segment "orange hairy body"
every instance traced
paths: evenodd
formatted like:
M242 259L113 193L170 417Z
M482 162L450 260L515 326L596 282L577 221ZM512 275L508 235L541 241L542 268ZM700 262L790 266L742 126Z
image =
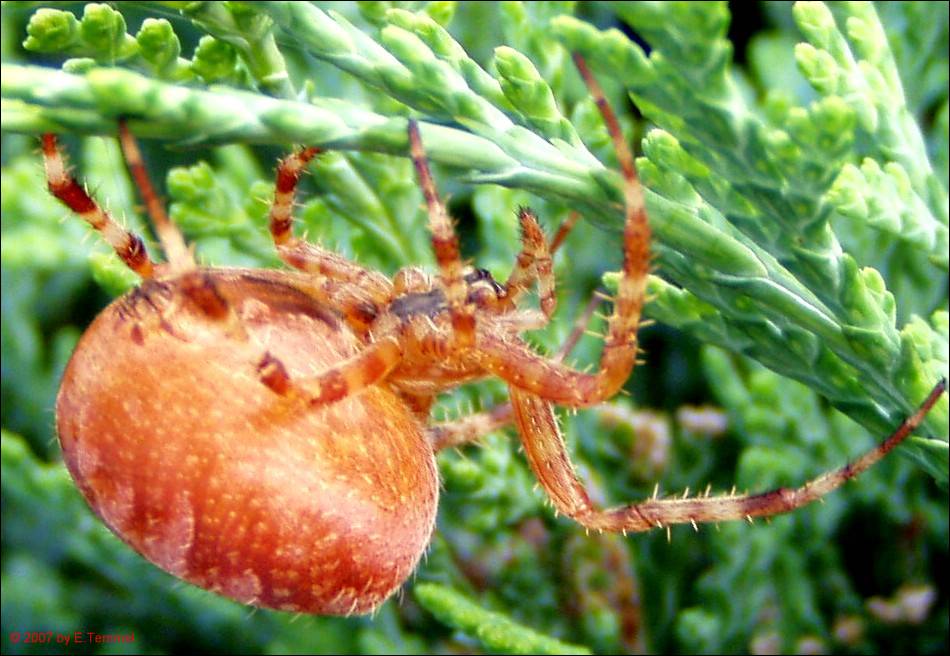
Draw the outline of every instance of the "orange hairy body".
M367 613L392 593L414 569L429 540L433 527L439 489L433 452L416 417L387 385L378 385L333 404L310 408L305 399L276 396L249 365L263 348L281 359L291 376L311 377L359 351L359 340L340 319L293 284L294 274L250 270L200 269L233 311L238 321L208 320L208 307L193 307L194 274L146 283L110 305L84 334L67 368L57 402L57 424L66 464L91 506L115 533L154 564L189 582L248 604L319 614Z

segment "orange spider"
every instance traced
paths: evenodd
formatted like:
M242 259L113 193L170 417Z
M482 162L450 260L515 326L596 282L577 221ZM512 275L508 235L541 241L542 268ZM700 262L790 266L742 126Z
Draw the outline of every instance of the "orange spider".
M249 604L300 612L339 614L371 611L411 574L432 536L438 493L434 451L475 438L514 419L532 469L557 510L592 530L643 531L672 524L733 520L786 512L820 497L872 465L915 428L943 389L937 387L922 408L882 445L851 464L800 487L752 495L651 500L607 510L596 509L574 472L552 406L585 407L609 399L623 386L636 362L637 335L649 267L650 232L632 157L597 84L578 57L577 63L605 119L622 167L625 205L622 273L597 373L581 373L560 362L576 334L553 360L529 350L519 333L545 324L556 309L550 248L532 211L521 209L522 249L505 285L461 263L458 240L432 180L415 120L408 123L408 146L425 196L438 272L434 277L415 267L401 269L392 280L292 235L292 210L296 183L317 149L303 149L279 163L269 228L281 259L296 271L199 267L151 188L137 146L123 122L119 139L169 262L153 263L139 238L118 226L67 172L53 135L44 136L43 146L50 191L97 230L144 283L105 309L83 336L67 368L57 401L57 426L67 466L91 506L115 533L154 563L185 580ZM427 426L430 409L438 393L492 375L509 385L511 404L457 421ZM540 313L518 309L518 301L536 280L540 291Z

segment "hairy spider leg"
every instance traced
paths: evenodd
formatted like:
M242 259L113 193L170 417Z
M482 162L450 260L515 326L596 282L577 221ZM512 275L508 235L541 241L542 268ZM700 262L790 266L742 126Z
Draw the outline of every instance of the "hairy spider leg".
M353 284L363 289L373 301L383 304L389 301L392 295L392 285L383 275L365 268L337 254L294 236L292 230L294 204L296 187L307 165L320 151L311 146L289 155L279 163L276 175L275 196L270 211L270 231L280 257L289 265L300 270Z
M650 232L641 189L634 165L632 154L624 141L618 122L602 91L579 55L575 55L575 61L596 102L606 124L621 167L624 183L624 211L623 266L612 313L608 321L608 330L601 356L599 372L592 374L581 373L556 361L552 362L533 352L523 343L487 334L478 341L484 367L510 384L554 403L578 407L593 405L613 396L622 387L636 363L637 337L650 265Z
M277 167L274 199L270 209L269 222L270 232L280 258L289 265L299 270L317 275L347 285L328 285L336 296L319 297L341 311L348 323L359 332L364 332L383 307L389 303L393 296L393 286L385 276L365 268L333 252L296 237L293 233L293 210L297 185L307 165L321 151L313 146L299 150L281 160Z
M510 425L514 418L512 404L508 402L499 404L484 411L473 413L455 420L433 423L427 431L428 438L435 451L451 447L458 447L478 439L491 432ZM572 350L586 330L591 318L602 300L599 292L595 292L576 321L571 332L560 347L555 357L555 361L562 361Z
M315 147L307 147L289 155L279 162L276 173L275 195L269 212L269 227L272 239L283 257L283 252L281 247L294 245L297 240L293 233L293 212L296 187L307 165L321 151ZM296 266L293 262L287 263Z
M597 82L588 69L582 57L575 53L574 60L600 111L609 132L622 173L625 217L623 266L612 314L608 322L608 335L601 358L601 383L598 390L602 393L611 389L611 396L629 376L636 362L637 348L637 336L650 266L650 246L651 234L646 212L642 188L639 181L632 154L625 141L617 119Z
M459 242L445 208L438 195L423 148L418 125L415 120L410 119L408 123L408 137L411 155L427 205L433 248L440 273L440 279L453 330L449 340L456 346L467 347L475 343L475 321L474 308L467 303L467 286L464 279L464 271L461 259Z
M208 319L222 322L226 327L226 332L232 337L242 340L247 339L247 334L237 314L218 288L211 276L198 269L193 256L178 226L170 219L151 182L137 141L129 129L125 119L119 119L118 124L119 139L126 165L134 180L144 203L153 227L168 261L168 265L160 265L162 274L181 274L181 292L186 299Z
M120 143L127 167L135 181L155 231L172 271L187 271L196 267L195 261L178 226L171 221L150 180L137 142L128 127L125 119L120 119L118 123Z
M50 192L71 210L92 226L114 250L127 266L145 280L156 276L156 265L149 257L141 238L117 224L92 198L81 184L69 174L62 154L59 149L55 135L48 133L43 135L42 142L45 171Z
M381 381L398 365L402 358L402 350L396 338L386 337L368 345L350 358L316 376L297 379L290 378L282 362L267 352L258 365L258 372L262 382L278 395L301 398L312 406L330 404L357 393Z
M529 208L523 207L518 212L521 231L522 248L516 258L516 263L505 285L506 295L499 305L504 311L515 308L520 299L528 289L536 277L538 281L540 304L543 313L549 320L555 311L557 302L551 255L542 230L535 215Z
M427 431L427 436L435 452L451 447L458 447L478 439L493 431L503 428L511 423L513 418L513 411L511 403L504 403L495 406L486 411L476 412L454 420L435 423Z
M506 296L500 304L501 310L510 310L516 307L521 295L528 289L534 280L538 278L540 303L546 319L551 319L556 308L556 285L553 270L553 257L577 222L580 216L578 212L572 211L564 222L559 226L551 242L548 246L534 212L529 208L519 208L519 222L521 226L522 249L517 256L515 265L506 283Z
M575 472L551 405L548 401L514 387L510 389L515 418L529 463L557 510L589 529L620 532L648 530L676 524L739 520L785 513L817 500L874 465L916 429L946 388L946 379L939 381L919 408L883 442L851 463L817 477L797 488L781 488L757 494L654 499L602 511L594 505Z

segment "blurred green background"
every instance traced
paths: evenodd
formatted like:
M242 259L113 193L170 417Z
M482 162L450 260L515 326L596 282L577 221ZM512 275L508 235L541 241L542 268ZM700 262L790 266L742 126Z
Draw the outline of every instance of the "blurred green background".
M372 618L327 619L248 609L177 581L144 561L107 531L86 507L60 462L52 408L60 374L79 335L100 309L131 282L97 238L46 194L36 139L4 132L2 139L2 627L3 653L95 652L456 653L578 646L597 652L856 653L946 653L949 644L947 492L909 458L895 456L819 504L764 523L674 529L633 536L591 536L547 507L510 431L491 435L482 446L439 455L443 492L436 534L427 556L412 580ZM862 452L879 439L833 409L813 392L754 363L657 324L641 331L647 362L628 383L629 396L564 419L565 434L595 498L612 503L648 496L658 482L662 491L750 489L797 484ZM278 267L264 228L273 164L285 148L237 146L169 149L160 141L143 142L149 169L203 262ZM327 153L305 183L299 216L310 237L389 274L407 263L432 264L420 198L407 160L384 155ZM602 28L620 25L609 3L533 3L431 3L429 8L478 62L488 62L494 47L505 42L530 55L562 100L584 94L575 81L563 81L569 62L535 25L568 10ZM514 208L531 204L551 235L570 210L562 204L498 186L466 184L437 168L438 183L459 223L465 255L504 280L519 246ZM786 60L798 36L785 3L736 7L729 30L738 75L753 99L779 84L798 103L814 94ZM581 220L555 262L560 294L557 322L530 341L550 350L559 343L605 271L618 268L620 256L616 237ZM63 141L80 178L135 230L145 232L114 139L66 137ZM929 48L913 79L918 118L946 172L946 4L934 44L906 43L902 61L914 61L914 47ZM277 37L295 80L308 79L319 94L359 101L381 113L402 111L398 104L295 48L291 38ZM82 3L4 3L2 26L3 61L59 66L65 57L24 51L28 20L38 7L51 4L82 16ZM130 34L148 17L168 18L189 57L204 33L166 3L119 3ZM503 386L490 382L465 388L441 401L433 416L449 417L503 400ZM39 645L13 641L14 634L135 634L131 645ZM946 276L915 299L900 277L920 275L911 269L888 271L889 287L906 291L901 307L923 312L946 306ZM361 29L371 33L377 13L391 3L331 3ZM220 81L240 86L246 75L227 50L207 44L204 58L231 72ZM622 111L632 140L646 128L608 80L608 92ZM579 366L597 362L599 341L585 338L575 352ZM888 28L910 19L895 7L879 8ZM609 143L588 144L600 160L610 160Z

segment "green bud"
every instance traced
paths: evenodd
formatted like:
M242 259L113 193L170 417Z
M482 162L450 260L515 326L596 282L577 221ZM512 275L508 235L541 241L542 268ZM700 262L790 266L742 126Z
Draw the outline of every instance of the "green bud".
M837 211L844 215L857 219L866 219L868 214L868 203L866 197L867 188L864 177L858 167L849 163L844 166L832 186L826 195L825 199L834 206Z
M27 26L28 37L23 43L23 47L29 51L48 53L68 53L80 45L80 23L72 13L50 8L40 8L31 17Z
M425 43L417 36L411 32L394 25L388 25L381 30L380 34L382 42L396 58L408 66L419 66L434 60L434 55Z
M134 39L126 33L126 24L123 15L108 5L92 3L85 6L80 28L82 40L98 54L97 58L106 61L122 61L132 56L138 52L138 45Z
M879 273L871 267L860 269L852 257L846 255L841 259L844 265L841 294L841 301L848 313L848 322L851 326L891 333L891 337L895 337L893 322L893 298L887 292Z
M328 14L308 3L301 3L292 1L279 4L285 13L284 25L300 25L305 31L304 36L308 37L307 41L308 47L326 55L337 55L356 52L357 48L354 42L345 29L341 29L341 23L336 21ZM337 17L336 12L331 12L332 16Z
M401 9L390 9L386 14L386 20L391 24L415 33L434 53L440 57L454 60L467 59L467 55L464 50L451 36L439 22L426 13L415 13ZM430 7L436 3L430 3Z
M685 177L691 179L706 178L711 175L710 169L686 152L682 147L677 139L664 130L654 129L648 133L643 143L644 152L651 161L663 163L664 167L680 173Z
M519 52L506 46L495 48L495 64L500 77L501 88L513 107L523 114L548 139L557 138L573 143L580 143L570 123L561 115L550 86L542 78L530 60Z
M425 14L427 15L439 25L443 28L450 24L456 12L457 2L449 0L435 0L427 3L424 9Z
M235 75L237 63L237 54L232 46L211 36L204 36L200 40L193 57L191 67L196 74L209 83L232 79Z
M793 15L798 26L808 41L819 49L828 50L834 47L838 31L834 18L830 11L824 2L796 2L793 8Z
M876 66L880 64L891 55L887 42L887 38L871 4L851 3L848 7L849 11L856 12L860 15L849 16L846 21L846 31L859 57Z
M835 157L842 156L853 148L854 132L856 121L855 114L843 100L835 96L830 96L812 104L809 108L810 119L816 128L815 139L825 152Z
M641 48L632 42L621 32L615 28L602 33L589 24L567 15L560 15L551 20L551 28L555 36L560 39L567 49L598 61L605 70L624 71L624 76L630 85L643 86L648 85L655 79L656 71L644 54Z
M795 46L795 59L802 74L813 86L816 90L823 94L830 94L837 93L839 88L839 66L833 57L826 51L817 49L809 43L800 43Z
M382 27L386 22L386 15L392 3L385 1L368 0L366 1L357 3L357 7L362 17L371 24L378 27Z
M143 58L151 64L157 73L161 75L176 65L181 50L180 43L170 23L164 19L147 18L143 23L135 38L140 47L140 52Z

